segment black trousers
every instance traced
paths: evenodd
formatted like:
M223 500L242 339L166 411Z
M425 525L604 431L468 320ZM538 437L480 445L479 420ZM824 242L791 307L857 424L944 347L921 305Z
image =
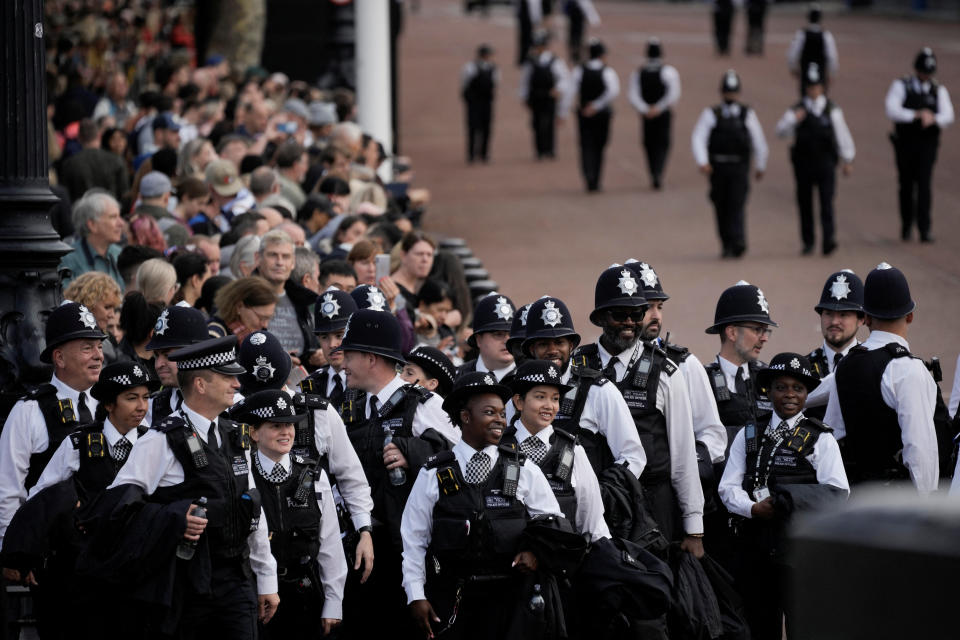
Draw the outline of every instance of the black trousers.
M739 256L746 248L745 217L745 205L749 189L749 162L738 163L717 163L712 166L709 197L714 206L718 230L724 252Z
M714 33L716 49L719 54L725 55L729 54L729 47L733 16L733 8L729 9L720 9L713 12Z
M492 119L492 102L467 101L466 106L467 128L467 159L471 162L477 158L485 162L488 158L488 150Z
M582 42L584 33L585 17L577 2L573 1L566 2L566 8L568 16L568 47L570 59L575 63L580 62L582 55Z
M672 112L668 110L653 118L641 118L642 124L642 140L651 178L656 186L660 183L663 174L671 143Z
M282 577L279 581L279 594L281 605L273 617L266 625L260 624L260 640L287 640L300 637L317 638L322 635L322 610L325 600L317 568L313 562L310 566L304 567L304 575L298 580Z
M680 542L685 537L685 533L676 494L669 476L655 480L641 478L645 499L652 516L657 523L663 536L670 542Z
M933 169L936 159L939 145L937 140L913 140L900 138L895 144L896 161L898 172L899 200L902 238L908 239L915 222L922 239L929 236L931 228L931 215L932 193L931 188Z
M798 207L800 218L801 237L804 247L812 247L815 240L813 204L813 189L817 189L819 199L823 246L825 250L835 244L834 200L836 183L836 160L832 158L813 159L809 158L794 158L793 163Z
M538 158L555 157L556 100L552 99L542 101L532 102L528 105L531 111L531 126L533 131L535 152Z
M532 44L533 25L528 12L523 3L519 3L520 7L517 14L518 24L518 47L516 61L516 66L522 66L527 58Z
M747 8L747 30L746 53L760 55L763 53L764 43L764 35L765 19L767 11L766 3L761 4L752 5Z
M748 526L738 542L737 568L734 574L737 588L743 599L747 621L750 628L752 640L781 640L783 636L784 619L787 627L787 638L797 637L790 633L792 623L789 611L791 580L791 569L779 559L771 556L766 547L750 530L754 526Z
M248 640L252 640L257 637L257 613L258 602L254 580L244 569L243 563L238 560L225 564L213 564L210 594L188 593L184 595L182 612L177 637L181 640L204 640L215 637Z
M600 180L602 171L605 147L608 143L612 112L608 109L589 117L578 115L580 152L581 156L581 169L586 182L587 191L597 191L600 187Z

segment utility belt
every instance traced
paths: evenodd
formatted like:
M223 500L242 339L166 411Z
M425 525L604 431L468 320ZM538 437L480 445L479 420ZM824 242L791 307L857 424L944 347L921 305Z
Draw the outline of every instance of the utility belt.
M300 563L289 563L282 565L278 564L277 571L278 580L282 582L299 582L305 577L315 577L314 558L307 556L300 558Z
M710 157L711 164L739 164L748 162L748 157L739 155L723 154L718 154Z
M667 482L671 482L671 477L669 472L660 472L648 474L644 472L639 479L640 482L644 489L657 486Z

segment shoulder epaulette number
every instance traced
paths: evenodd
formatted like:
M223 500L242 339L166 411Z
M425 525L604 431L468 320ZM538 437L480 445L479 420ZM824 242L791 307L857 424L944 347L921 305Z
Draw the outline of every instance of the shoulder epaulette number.
M187 427L187 425L183 418L175 415L171 415L164 419L157 425L154 428L160 432L167 433L177 428Z

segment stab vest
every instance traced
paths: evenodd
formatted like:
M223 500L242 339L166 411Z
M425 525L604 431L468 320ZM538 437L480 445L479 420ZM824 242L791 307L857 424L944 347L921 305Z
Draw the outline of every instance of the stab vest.
M816 63L820 71L821 77L825 77L827 72L825 38L822 30L809 28L804 30L804 42L800 56L800 71L804 78L806 71L811 63Z
M790 435L781 442L774 452L774 445L778 443L764 430L761 434L759 426L755 429L750 442L744 441L747 452L742 487L748 494L752 494L759 464L759 476L761 480L768 475L767 487L776 483L787 484L818 484L816 470L808 459L821 433L833 431L818 420L809 418L804 415L796 424Z
M29 468L24 485L27 490L33 487L37 482L46 466L64 439L68 437L79 425L77 413L70 399L60 399L57 395L56 387L48 382L24 395L22 400L27 401L33 400L37 401L47 429L48 443L47 449L41 452L32 454L29 460Z
M539 57L531 60L532 70L529 79L528 103L532 105L539 105L543 106L553 103L554 99L550 94L555 85L555 79L552 70L552 65L555 59L551 53L548 57L545 63L541 63Z
M338 393L334 392L328 396L327 391L331 370L329 365L319 369L300 382L298 386L303 393L309 395L316 395L328 401L330 405L336 408L342 404L344 394L346 390L345 385L343 390Z
M119 463L110 454L108 441L103 434L104 421L98 421L81 427L69 435L74 449L78 451L79 466L74 478L80 500L88 501L107 488L113 481L125 462ZM137 428L138 437L144 435L148 429L140 424Z
M156 427L167 417L172 414L174 410L171 406L171 400L173 392L176 389L172 387L164 387L151 396L151 427ZM177 410L182 405L182 395L178 397Z
M791 149L791 157L794 163L805 165L818 160L827 159L836 164L839 155L835 130L832 122L831 113L835 106L833 102L828 100L822 113L818 117L807 109L802 101L795 105L793 109L802 108L806 111L806 116L795 128L794 144Z
M809 353L807 357L811 365L811 369L818 378L822 379L830 373L828 357L821 346ZM815 407L805 407L803 410L805 417L822 420L825 415L826 409L826 405Z
M914 90L913 76L906 76L901 79L905 93L903 108L914 110L927 109L938 114L939 99L939 85L934 79L929 80L929 90L924 92L921 87L921 91ZM905 123L895 123L895 130L899 138L905 138L910 140L938 142L940 135L940 127L936 124L924 129L918 120Z
M604 435L599 432L594 432L580 427L581 418L591 386L610 383L598 369L589 368L585 358L577 358L575 353L570 362L571 376L569 383L573 387L561 400L559 412L554 419L553 426L576 436L583 447L594 471L598 476L606 469L613 465L615 460Z
M433 530L429 549L439 566L441 575L459 578L482 575L510 575L512 558L517 554L520 537L528 522L527 508L516 496L516 486L511 488L506 480L510 477L517 479L526 458L514 444L501 443L498 448L498 457L485 481L477 486L466 483L454 453L448 450L431 457L426 466L433 474L439 484L439 497L433 511ZM515 467L512 471L507 469L508 465Z
M641 97L645 103L653 105L660 101L666 94L666 85L662 79L662 64L659 62L649 62L640 67L638 71Z
M476 73L470 80L464 90L464 98L470 102L491 102L494 97L494 77L495 67L492 65L482 65L475 63Z
M299 577L297 569L315 560L320 547L320 523L322 515L315 494L314 484L319 474L318 463L291 453L290 458L291 466L290 473L284 482L276 484L262 476L259 464L254 464L253 474L256 486L260 494L269 532L271 552L278 562L278 573Z
M550 441L550 447L539 465L551 488L563 514L572 525L576 526L576 517L577 500L574 488L572 484L572 473L575 447L578 443L575 436L565 431L554 428ZM509 426L501 438L501 444L515 444L519 450L516 426Z
M760 425L765 423L772 413L772 405L766 395L760 393L755 389L754 382L759 371L767 367L765 363L754 361L748 363L750 378L747 382L747 394L740 394L730 391L727 386L725 376L717 360L705 365L717 405L720 419L726 428L728 437L727 454L737 433L746 424Z
M599 69L592 69L584 65L581 66L582 72L579 96L581 109L601 96L605 91L606 85L604 81L603 74L606 67L604 65ZM605 110L610 110L608 106Z
M173 414L155 428L164 434L175 457L183 468L185 479L181 484L157 488L152 497L156 502L167 503L188 499L207 498L208 524L205 531L209 538L209 549L212 558L221 559L246 558L248 554L247 536L257 525L261 506L258 490L248 486L249 465L245 452L250 449L249 427L220 418L217 422L220 441L219 450L204 441L182 414Z
M708 149L711 164L724 163L745 163L749 162L752 147L749 133L745 124L749 109L748 105L738 104L740 108L738 115L724 116L724 110L722 105L714 106L712 110L714 114L716 122L709 136Z
M329 403L320 395L304 393L297 393L291 398L298 413L305 413L306 417L295 424L295 438L291 453L293 455L313 460L321 460L322 466L325 469L325 454L321 457L315 438L315 432L316 420L315 411L326 412Z
M836 388L846 429L844 455L845 466L851 484L873 480L906 479L910 474L898 458L903 447L901 431L897 412L883 401L881 389L881 378L888 364L895 358L912 357L909 350L893 341L882 348L869 350L862 346L852 347L835 372Z

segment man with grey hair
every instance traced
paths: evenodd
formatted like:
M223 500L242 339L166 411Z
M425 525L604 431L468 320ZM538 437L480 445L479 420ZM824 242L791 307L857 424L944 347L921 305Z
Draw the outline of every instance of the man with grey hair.
M233 278L240 278L250 276L256 268L257 264L257 256L259 252L260 244L260 237L252 233L240 238L234 246L228 247L231 251L228 265L229 273Z
M62 258L59 267L59 271L68 270L62 281L62 286L67 287L73 278L90 271L99 271L110 275L124 291L125 284L117 265L117 258L121 251L120 243L123 233L123 222L120 216L119 204L114 197L102 190L98 189L89 191L73 206L73 222L77 238L73 245L73 251Z
M361 150L363 131L356 123L350 122L340 122L333 127L330 137L331 145L339 147L349 151L351 158L357 158Z
M319 295L321 289L319 281L319 257L311 248L300 246L295 249L295 265L290 277L291 281Z
M280 192L280 184L276 171L270 167L262 166L255 169L250 175L250 181L249 188L258 205L266 198L271 195Z
M283 231L289 235L294 244L295 247L299 249L306 245L306 234L302 227L298 224L290 220L286 220L275 226L275 228Z

